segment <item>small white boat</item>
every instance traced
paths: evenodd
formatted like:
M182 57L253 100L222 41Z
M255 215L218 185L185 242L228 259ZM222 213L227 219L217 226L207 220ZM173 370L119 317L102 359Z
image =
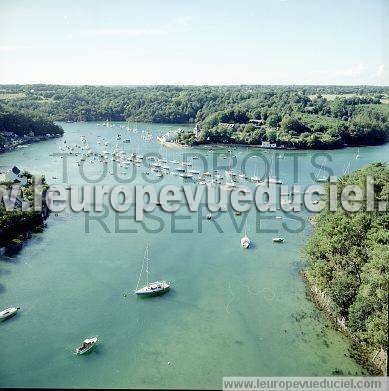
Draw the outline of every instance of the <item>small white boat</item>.
M248 236L246 234L243 238L242 236L241 242L241 246L245 249L248 249L250 246L251 242Z
M268 179L269 184L282 184L282 180L274 176L269 176Z
M249 179L251 180L251 181L255 183L258 182L262 181L260 180L262 179L255 175Z
M189 173L180 173L179 176L183 178L193 178L193 174Z
M284 238L280 237L276 237L272 239L273 242L280 243L284 241Z
M98 340L97 337L92 337L94 338L86 339L85 339L81 345L76 349L76 354L81 355L86 353L92 349L96 344Z
M241 239L241 245L244 249L248 249L250 246L251 242L247 234L247 229L245 229L245 234Z
M193 169L187 171L192 174L198 175L201 173L197 170Z
M135 291L136 295L143 296L152 296L165 293L166 292L170 289L170 285L168 282L164 281L157 281L155 282L149 283L149 284Z
M21 307L10 307L0 312L0 320L5 320L15 315L20 308Z
M135 294L139 296L154 296L163 294L170 290L170 283L165 281L161 281L149 282L149 269L150 271L149 262L149 248L147 245L146 247L144 259L139 277L137 286L135 290ZM145 267L146 273L146 284L144 287L138 288L142 275L143 270Z

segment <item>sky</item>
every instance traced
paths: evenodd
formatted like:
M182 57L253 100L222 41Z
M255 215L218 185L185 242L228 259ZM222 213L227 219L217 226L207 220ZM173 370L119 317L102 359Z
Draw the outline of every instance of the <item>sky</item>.
M59 84L127 85L184 84L197 85L242 84L286 84L389 85L389 0L147 0L66 0L44 1L0 0L0 84L54 83Z

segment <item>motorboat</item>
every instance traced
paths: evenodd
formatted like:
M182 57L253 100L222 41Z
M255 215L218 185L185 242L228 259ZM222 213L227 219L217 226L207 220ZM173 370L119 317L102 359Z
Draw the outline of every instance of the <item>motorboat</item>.
M96 344L98 340L97 337L92 337L94 338L86 339L82 342L82 343L76 350L76 354L78 355L82 355L90 351Z
M272 239L272 241L278 243L282 243L284 240L284 238L280 237L276 237Z

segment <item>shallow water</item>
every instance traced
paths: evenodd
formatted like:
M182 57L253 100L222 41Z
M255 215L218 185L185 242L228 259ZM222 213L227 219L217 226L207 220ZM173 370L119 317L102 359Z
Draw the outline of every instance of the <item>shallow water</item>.
M242 218L226 213L211 221L202 218L182 208L174 215L158 210L142 225L130 219L116 221L119 216L111 211L104 221L109 230L107 234L99 222L91 221L87 233L84 213L65 213L50 217L44 233L34 235L17 256L0 258L0 308L19 305L21 309L14 318L0 324L0 387L58 387L221 388L223 376L330 375L337 369L346 374L360 374L362 370L347 354L349 343L342 335L334 331L306 297L304 284L299 273L302 266L301 251L310 231L305 212L300 213L304 226L300 230L301 221L279 211L275 214L284 218L277 220L272 213L257 215L252 210L247 217L248 232L255 246L246 252L240 248L241 232L236 231L232 219L243 229ZM227 160L219 158L226 150L206 154L200 149L171 150L163 148L154 141L146 143L141 140L141 133L129 133L118 124L109 130L94 123L63 124L68 145L78 143L82 133L95 148L97 134L113 141L118 132L131 139L132 143L123 145L127 151L147 153L153 151L173 159L182 160L182 153L204 155L209 164L217 155L219 163L228 165ZM36 174L44 173L49 183L62 183L62 158L48 155L59 151L63 138L34 144L0 156L0 166L15 164ZM150 245L152 278L172 281L173 289L166 295L147 300L124 294L135 289L146 243ZM331 165L335 175L341 175L350 161L351 171L374 161L385 161L389 151L389 144L382 146L360 148L360 159L355 159L356 148L323 152L334 159ZM312 183L309 173L319 171L310 164L314 151L285 151L285 158L277 160L280 166L279 176L290 184L293 180L293 160L298 159L298 183L304 185ZM92 353L78 358L73 352L83 338L98 335L101 341ZM69 157L67 184L82 184L85 180L80 176L74 157ZM250 176L261 173L263 166L259 159L250 158L245 172ZM179 126L131 124L140 130L149 129L155 134ZM97 177L103 166L87 163L87 175ZM242 148L231 151L240 162L252 151ZM182 184L182 178L169 176L163 179L162 183ZM271 240L275 236L285 236L284 244L273 244ZM117 181L109 173L101 182L111 184ZM144 183L141 167L133 183ZM119 217L131 217L131 211ZM216 222L221 226L222 234L216 228ZM262 153L270 158L273 152Z

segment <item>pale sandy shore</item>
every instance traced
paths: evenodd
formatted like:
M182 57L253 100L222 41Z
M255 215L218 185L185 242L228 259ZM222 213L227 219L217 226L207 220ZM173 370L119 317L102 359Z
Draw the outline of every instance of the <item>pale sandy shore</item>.
M185 149L192 148L209 150L212 149L218 149L235 148L258 149L266 151L273 150L281 151L286 150L297 150L294 148L265 148L258 145L235 144L202 144L191 147L186 145L182 145L174 142L158 142L168 148L175 149Z

